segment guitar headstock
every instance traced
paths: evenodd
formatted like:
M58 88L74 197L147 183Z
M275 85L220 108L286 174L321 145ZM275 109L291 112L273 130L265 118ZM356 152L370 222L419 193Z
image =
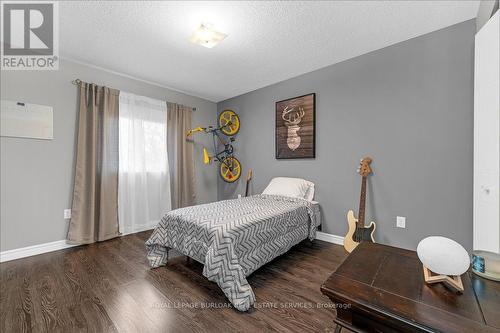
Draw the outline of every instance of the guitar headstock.
M361 176L365 177L372 173L372 170L370 166L372 159L369 157L363 157L365 158L361 159L360 164L357 170L357 171Z

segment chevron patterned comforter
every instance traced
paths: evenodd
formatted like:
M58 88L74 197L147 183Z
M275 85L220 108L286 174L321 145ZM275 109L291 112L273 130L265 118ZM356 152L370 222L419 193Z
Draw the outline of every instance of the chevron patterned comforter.
M266 195L262 194L249 197L188 207L171 211L163 217L146 244L150 266L155 268L167 264L169 249L174 249L204 264L203 275L211 281L216 282L236 309L246 312L255 301L255 296L246 279L251 273L276 257L285 253L293 246L307 238L314 239L317 227L320 223L319 208L306 200L274 195Z

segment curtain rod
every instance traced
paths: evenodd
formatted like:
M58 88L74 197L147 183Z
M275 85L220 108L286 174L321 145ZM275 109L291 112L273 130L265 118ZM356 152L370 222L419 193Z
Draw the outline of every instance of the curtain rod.
M70 82L74 85L79 85L84 82L77 78L73 80ZM196 107L191 107L193 111L196 111L197 110Z

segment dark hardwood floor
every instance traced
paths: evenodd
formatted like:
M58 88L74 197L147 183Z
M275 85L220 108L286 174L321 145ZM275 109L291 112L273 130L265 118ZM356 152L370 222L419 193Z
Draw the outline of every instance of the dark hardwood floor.
M256 308L245 314L227 307L228 301L216 284L208 281L202 274L202 265L179 255L171 259L166 267L151 270L148 266L144 243L151 232L147 231L96 244L63 250L0 264L1 275L0 306L1 311L0 332L247 332L333 332L335 327L333 323L334 309L328 308L329 300L319 292L321 285L347 255L341 246L319 241L301 243L282 256L261 268L248 278L257 298Z

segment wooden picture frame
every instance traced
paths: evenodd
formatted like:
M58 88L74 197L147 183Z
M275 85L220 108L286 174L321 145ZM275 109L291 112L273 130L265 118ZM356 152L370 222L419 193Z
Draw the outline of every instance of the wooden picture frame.
M275 105L275 155L276 159L300 159L315 158L315 117L315 101L316 103L315 93L308 94L276 102Z

